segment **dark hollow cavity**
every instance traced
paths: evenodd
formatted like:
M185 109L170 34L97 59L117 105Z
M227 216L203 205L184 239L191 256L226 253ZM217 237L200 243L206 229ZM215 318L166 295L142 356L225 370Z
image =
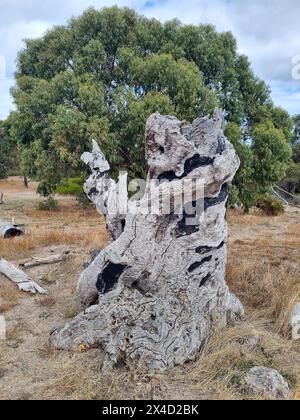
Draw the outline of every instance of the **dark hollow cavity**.
M195 252L198 254L203 255L214 251L217 250L222 249L225 244L225 242L223 240L220 245L217 247L209 247L203 246L196 248Z
M123 273L127 267L126 265L116 264L110 262L104 269L103 272L98 275L98 277L96 285L97 289L101 294L105 294L108 293L114 289L120 277Z
M187 214L184 210L182 219L179 221L175 230L175 234L177 238L184 236L188 236L193 234L199 231L199 223L197 224L188 224L187 219L191 218L196 217L196 210L193 215Z
M176 176L175 172L174 171L170 171L162 173L158 178L159 181L161 181L168 180L166 181L180 180L186 177L187 176L196 169L203 166L207 166L213 164L214 162L214 158L199 156L201 155L197 154L195 156L189 159L185 162L184 168L184 172L181 177Z
M93 187L88 193L88 196L91 197L98 194L99 193L97 189L98 188Z
M212 198L205 198L204 201L204 209L205 211L209 208L216 205L220 204L228 200L229 190L228 184L224 184L218 197Z
M211 274L209 274L203 278L200 283L199 287L203 287L211 278L212 277Z
M193 218L197 218L197 210L198 206L196 200L191 204L195 210L194 214L187 214L185 210L184 210L182 218L178 223L175 232L176 237L188 236L193 234L199 231L200 222L195 224L191 225L187 223L187 219ZM214 206L227 201L229 193L229 189L228 184L224 184L218 197L212 198L204 198L204 212L210 207Z
M211 261L212 260L212 256L208 256L210 257L205 258L202 260L198 262L193 263L189 268L188 271L190 273L194 272L196 270L206 263Z
M6 231L4 235L5 240L6 239L9 238L18 237L22 235L23 235L23 231L19 230L21 229L13 228L11 228L7 230Z

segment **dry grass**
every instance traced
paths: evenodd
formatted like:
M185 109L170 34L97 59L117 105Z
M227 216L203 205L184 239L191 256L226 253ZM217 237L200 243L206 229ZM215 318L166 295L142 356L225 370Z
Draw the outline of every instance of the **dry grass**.
M217 332L207 343L202 352L200 360L191 370L190 374L196 382L196 387L200 393L206 395L211 399L234 400L247 398L248 400L255 397L243 394L240 388L242 378L246 371L255 366L264 366L278 370L288 381L292 389L295 388L300 376L299 356L293 348L294 343L268 331L268 322L254 320L232 328ZM258 346L253 350L246 345L248 337L257 337L259 341Z
M0 276L0 291L1 289L0 298L0 314L3 313L3 314L12 309L18 304L19 295L18 290L14 285L1 278L1 274Z
M107 241L105 233L100 229L97 231L91 232L87 232L84 228L74 231L70 228L63 228L49 231L48 230L42 231L36 231L36 233L29 233L24 236L8 240L0 239L0 255L4 258L14 258L14 259L30 255L32 251L36 250L42 247L56 245L76 245L85 248L95 248L103 247Z
M268 260L261 258L246 257L248 258L232 259L228 263L227 275L228 283L232 291L238 295L243 303L249 310L260 308L260 317L271 320L274 324L274 330L285 334L289 331L288 324L289 316L293 307L300 297L300 272L296 270L293 266L279 262L277 267L272 266Z
M299 213L295 218L287 215L277 218L268 218L267 227L265 223L265 218L257 215L243 216L235 214L230 215L231 229L227 278L230 289L238 296L245 306L247 317L247 322L215 333L205 346L200 359L190 370L190 374L200 394L204 395L209 399L234 400L245 399L266 399L263 395L259 397L250 395L246 395L241 392L240 384L244 373L252 367L260 365L276 369L287 379L294 391L294 399L300 399L300 343L291 340L289 322L290 316L295 303L300 301L300 269L299 262L300 240L300 230L297 224ZM257 337L258 344L253 350L244 345L249 337ZM261 234L264 238L256 238Z

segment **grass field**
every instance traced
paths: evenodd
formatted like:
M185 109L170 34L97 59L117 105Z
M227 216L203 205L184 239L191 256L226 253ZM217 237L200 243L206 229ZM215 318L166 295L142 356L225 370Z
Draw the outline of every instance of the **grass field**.
M0 314L6 317L8 328L8 340L0 342L0 399L152 399L229 399L254 398L240 392L239 383L244 372L254 366L261 365L277 369L289 382L294 391L294 399L300 399L300 343L290 339L288 321L291 308L300 298L300 211L292 208L283 216L271 218L255 213L245 216L237 212L230 212L229 217L230 234L227 279L232 291L237 294L246 308L247 320L244 324L216 333L204 348L199 361L174 370L166 375L145 376L136 372L117 371L113 377L103 377L101 371L102 353L96 349L86 353L71 353L55 351L48 346L49 331L55 326L64 324L80 311L74 293L78 277L89 257L90 250L103 248L108 241L105 229L105 220L91 207L83 210L72 197L58 198L61 207L55 212L43 212L36 210L38 199L35 193L36 184L32 183L27 191L19 178L11 178L7 181L0 181L0 189L4 194L4 204L0 206L0 219L12 220L25 225L27 234L23 237L7 240L0 239L0 256L18 264L23 260L32 256L42 256L68 249L72 252L69 261L51 266L43 266L28 270L29 275L49 291L48 296L30 296L21 293L4 278L0 276ZM250 337L256 337L260 344L253 350L246 345Z

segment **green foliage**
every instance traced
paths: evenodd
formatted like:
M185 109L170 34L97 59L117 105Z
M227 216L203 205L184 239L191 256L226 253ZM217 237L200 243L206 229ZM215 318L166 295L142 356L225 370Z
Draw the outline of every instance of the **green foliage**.
M82 188L83 182L83 178L71 178L62 180L55 192L61 195L65 195L79 196L83 191L83 186Z
M33 179L36 179L40 181L37 192L41 195L45 197L51 196L54 192L57 185L60 179L60 162L54 151L48 150L44 150L41 141L37 140L30 144L30 146L20 148L21 161L20 165L23 172Z
M15 162L17 161L17 156L16 142L11 138L10 133L10 128L11 124L10 119L4 122L0 121L0 179L5 179L9 174L13 170L17 170L17 166Z
M290 116L288 112L279 107L275 107L274 109L273 107L271 114L271 118L270 118L275 128L279 130L282 130L286 138L290 143L293 139L294 122L293 120Z
M260 196L257 201L256 205L265 215L272 216L277 216L281 215L285 213L285 210L283 202L271 196L266 195L264 196Z
M291 162L286 172L286 176L284 179L281 183L282 187L287 191L290 193L295 193L300 194L300 165L299 163Z
M293 118L294 126L293 139L293 143L296 144L300 142L300 115L298 115Z
M296 143L293 148L293 161L298 164L300 164L300 143Z
M241 128L235 123L229 123L225 131L226 136L234 146L241 162L240 168L234 180L233 187L231 191L230 204L235 205L233 204L243 205L246 213L255 202L255 187L253 181L253 152L252 150L243 138L243 134Z
M83 177L79 177L77 178L73 178L63 179L60 183L56 189L56 193L58 194L67 196L68 195L74 196L78 199L79 204L84 206L89 204L89 201L83 189L84 178Z
M50 196L46 198L43 202L39 202L38 206L38 210L43 211L57 211L58 209L58 203L50 194Z
M112 166L113 174L125 168L131 177L146 177L146 166L144 148L144 129L146 120L152 112L172 114L189 123L196 117L211 114L216 105L224 109L228 135L235 145L242 163L235 185L239 200L244 204L246 210L254 203L254 189L266 190L269 185L283 175L288 154L287 145L292 138L294 125L286 112L273 106L268 87L254 75L247 57L238 54L237 42L230 32L219 33L210 25L184 25L177 20L162 23L154 19L148 19L127 8L110 7L99 10L89 9L78 18L74 18L65 26L56 27L46 33L43 38L26 41L26 48L19 53L15 87L11 90L17 107L10 133L20 144L22 167L24 173L40 180L39 192L44 196L52 194L61 180L81 173L83 168L80 155L89 148L91 138L97 140Z
M275 128L271 121L267 121L263 124L257 125L252 132L252 148L254 157L253 164L254 173L253 174L253 178L257 186L257 192L264 193L268 192L271 186L275 184L284 177L288 165L292 155L292 150L282 130Z

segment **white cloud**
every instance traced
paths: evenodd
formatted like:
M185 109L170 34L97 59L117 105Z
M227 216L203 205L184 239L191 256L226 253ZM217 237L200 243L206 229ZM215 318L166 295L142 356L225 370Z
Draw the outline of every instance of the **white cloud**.
M21 21L19 22L15 22L9 25L3 23L0 27L0 54L5 58L6 62L6 71L8 76L12 76L15 69L15 63L17 56L18 51L20 51L24 46L23 40L27 38L36 38L42 36L49 26L46 22L38 21L26 22Z
M291 57L300 53L300 34L299 30L300 2L293 0L222 0L158 0L67 0L46 0L42 2L37 0L0 0L0 55L5 56L7 63L7 73L10 78L14 70L17 53L23 46L22 39L38 37L48 28L55 24L63 24L73 16L77 16L86 8L92 6L99 8L116 4L120 6L130 6L149 17L156 17L162 21L178 18L185 23L211 23L220 31L231 30L237 38L240 52L249 56L256 74L263 79L275 89L273 96L275 102L293 112L300 113L300 105L297 90L289 90L289 83L292 83L291 72ZM5 101L1 100L3 110Z
M280 105L289 111L291 115L295 115L300 113L300 83L292 81L286 82L272 81L269 83L272 90L272 97L275 103Z

